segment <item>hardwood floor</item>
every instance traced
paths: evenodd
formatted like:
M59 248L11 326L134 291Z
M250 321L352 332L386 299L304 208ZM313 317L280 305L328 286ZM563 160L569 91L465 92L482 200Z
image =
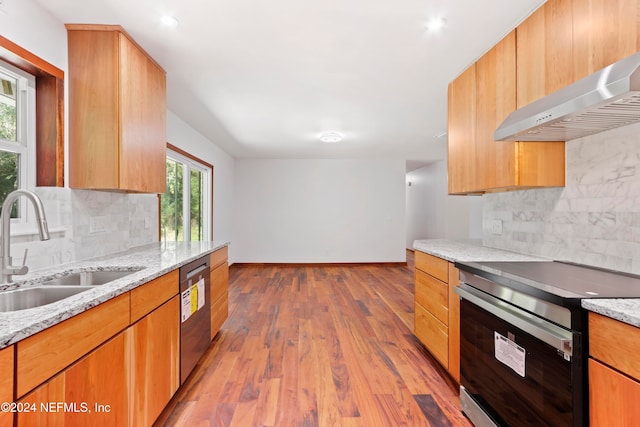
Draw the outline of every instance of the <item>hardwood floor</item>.
M413 335L413 253L408 253L409 265L263 266L231 266L230 271L230 316L197 367L156 423L157 426L395 426L471 426L459 410L457 387Z

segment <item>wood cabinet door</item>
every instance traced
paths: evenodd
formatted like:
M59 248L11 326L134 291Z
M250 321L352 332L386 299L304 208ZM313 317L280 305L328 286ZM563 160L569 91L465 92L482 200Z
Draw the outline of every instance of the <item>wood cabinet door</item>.
M119 101L121 124L120 147L120 188L131 191L164 193L166 188L166 89L165 73L152 60L124 35L120 34L119 43L120 61L119 76L120 74Z
M477 175L475 141L476 105L476 69L475 64L466 70L448 86L448 194L463 194L474 190Z
M227 261L225 261L217 267L211 270L210 279L210 286L211 290L210 294L211 310L211 340L215 336L228 316L228 283L229 273Z
M117 55L118 41L117 33L106 31L76 30L68 26L69 136L69 183L72 188L107 189L118 189L118 149L119 130L117 105L118 95Z
M604 365L593 359L589 359L589 400L590 426L595 427L601 426L612 427L622 427L636 425L640 419L640 383L629 377Z
M0 402L13 402L14 374L14 346L10 346L0 350ZM10 412L4 412L0 411L0 426L10 426L13 422L13 414Z
M17 423L18 427L42 426L110 426L119 427L128 425L128 362L126 356L124 331L21 399L21 403L31 405L34 411L17 413Z
M180 318L180 299L177 295L130 327L127 331L127 343L130 353L131 426L151 426L179 387L179 368L180 352L179 348Z
M520 108L574 82L573 45L573 0L549 0L516 28L517 86L517 107ZM580 5L585 3L580 0L576 0Z
M477 189L485 190L518 185L516 159L516 143L508 141L494 141L494 131L509 114L516 109L516 42L515 31L512 31L481 58L476 62L476 125L475 144L477 168L477 178L476 183Z
M573 13L574 17L573 32L575 75L576 80L587 76L617 61L637 52L640 46L640 3L636 0L583 0L574 2Z

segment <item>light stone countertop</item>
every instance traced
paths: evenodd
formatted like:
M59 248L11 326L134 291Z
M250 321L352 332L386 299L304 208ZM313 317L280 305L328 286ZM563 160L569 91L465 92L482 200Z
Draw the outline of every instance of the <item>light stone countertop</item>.
M32 272L23 277L15 276L16 283L0 285L0 291L33 286L46 280L84 271L109 270L133 270L132 274L102 285L97 285L92 289L44 306L11 312L0 312L0 349L8 346L71 317L139 286L202 256L229 245L229 242L214 242L185 242L153 243L110 255Z
M451 262L471 262L516 261L550 261L549 259L482 246L482 242L478 240L427 239L414 241L413 249L445 259ZM583 299L581 303L583 308L635 326L640 328L640 299L630 298L623 299Z
M429 254L453 262L479 262L524 261L550 261L549 259L520 253L482 246L481 240L461 240L439 239L427 239L425 240L415 240L413 246L415 250Z
M584 299L581 301L582 307L588 310L620 321L640 328L640 299L634 299Z

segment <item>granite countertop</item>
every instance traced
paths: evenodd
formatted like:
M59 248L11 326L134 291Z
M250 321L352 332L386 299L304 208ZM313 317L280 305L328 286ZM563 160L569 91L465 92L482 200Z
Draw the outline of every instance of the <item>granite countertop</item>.
M582 307L588 310L623 322L640 328L640 299L632 299L586 299L581 301Z
M129 275L102 285L97 285L92 289L44 306L11 312L0 312L0 349L8 346L71 317L139 286L202 256L228 245L229 242L181 242L157 243L146 245L110 255L32 272L22 277L14 276L15 283L0 285L0 291L32 286L47 280L83 271L116 270L133 271Z
M550 261L552 260L539 257L482 246L482 242L478 240L427 239L414 241L413 249L445 259L451 262L466 262L523 261ZM635 326L640 328L640 299L632 298L618 299L583 299L581 303L583 308Z
M479 262L483 261L487 262L502 261L550 261L549 259L520 253L482 246L482 242L478 240L461 240L439 239L414 240L413 248L418 251L422 252L445 259L451 262Z

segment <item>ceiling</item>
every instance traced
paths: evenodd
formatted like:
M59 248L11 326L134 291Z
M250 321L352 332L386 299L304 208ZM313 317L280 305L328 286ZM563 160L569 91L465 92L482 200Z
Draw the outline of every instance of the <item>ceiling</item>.
M402 0L190 0L35 0L64 23L120 24L167 71L167 103L170 110L234 157L273 158L390 158L410 160L415 166L443 158L446 150L446 118L447 84L540 5L545 0ZM322 131L338 131L345 136L338 144L322 144L317 138ZM433 16L445 17L446 25L440 32L427 31L425 24ZM161 17L167 13L180 21L176 28L162 26Z

